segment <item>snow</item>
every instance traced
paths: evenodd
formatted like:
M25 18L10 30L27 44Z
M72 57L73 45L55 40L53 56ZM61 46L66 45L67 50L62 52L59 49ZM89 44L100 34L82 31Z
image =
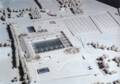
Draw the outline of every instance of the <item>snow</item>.
M1 1L0 2L0 9L4 8L3 7L3 5Z
M12 83L11 80L15 77L20 78L18 77L18 73L17 69L12 69L12 65L11 52L11 48L9 47L5 47L7 48L0 48L0 84L18 84L19 82L20 81ZM8 56L8 52L10 55L11 56Z
M79 47L77 46L82 44L81 43L81 42L75 40L77 42L73 43L74 41L75 38L81 38L85 48L83 48L80 46L80 53L79 53L76 55L65 55L63 50L60 50L46 53L40 54L41 58L39 61L34 61L27 64L28 67L31 74L31 78L33 79L33 83L35 81L37 81L37 84L41 83L44 84L58 84L62 83L67 84L65 83L73 84L74 81L77 84L78 84L81 82L84 84L92 84L92 83L100 81L105 82L111 82L115 80L119 79L119 78L118 74L119 74L119 70L113 62L110 63L111 69L115 70L116 69L118 73L116 74L111 76L104 75L103 73L98 67L96 63L96 59L105 53L110 55L110 59L113 56L119 55L120 53L111 52L107 51L97 50L87 46L86 44L89 42L98 42L105 45L109 46L114 44L119 47L120 43L119 34L115 34L107 33L100 34L96 33L97 34L90 32L92 33L85 33L77 34L74 38L69 34L70 32L66 32L67 35L71 41L74 45L74 46ZM40 23L41 28L45 28L49 30L47 31L51 31L55 28L59 30L66 30L64 29L67 28L64 24L63 26L64 23L60 22L63 20L54 20L58 24L54 25L49 24L49 21L40 21L41 25ZM50 72L49 73L41 74L40 75L37 73L37 69L44 68L44 67L48 67L50 68ZM93 69L89 71L87 66L91 66ZM86 59L87 60L83 60L82 57L83 55ZM39 22L35 24L37 28ZM48 56L52 56L50 60ZM97 76L93 76L96 74L97 74ZM58 25L59 25L59 27L55 26ZM72 32L75 33L73 30ZM79 32L78 30L77 32ZM60 26L60 29L59 28ZM58 62L60 63L57 63Z
M116 67L116 64L112 61L108 63L110 67L110 70L114 70L118 72L117 73L112 75L105 75L98 67L96 63L96 59L104 54L105 54L109 55L107 59L113 59L113 57L120 56L120 52L114 52L105 50L95 49L91 47L86 45L89 42L96 42L109 46L113 45L113 44L119 47L120 45L120 18L116 13L116 9L104 4L102 4L96 1L92 0L82 0L81 8L84 12L84 14L78 15L74 15L67 11L68 15L64 13L66 11L58 11L58 6L53 4L53 2L50 3L50 5L46 4L43 0L38 0L41 1L43 5L44 3L44 8L51 10L54 9L55 12L62 13L57 15L59 16L52 18L51 17L44 14L40 14L42 15L42 19L38 20L30 20L28 16L27 16L20 18L15 18L8 20L8 22L12 22L13 25L14 23L14 28L18 37L21 33L25 33L29 34L27 30L28 25L29 26L34 26L37 31L41 29L46 29L50 32L54 32L63 30L64 31L68 31L65 33L69 39L73 44L75 47L80 48L80 52L74 55L67 55L64 53L64 49L60 50L53 51L41 54L40 53L41 59L39 60L35 60L31 62L26 62L28 68L32 79L32 83L30 84L34 84L34 81L37 81L36 84L89 84L93 84L100 81L103 82L112 82L116 80L120 79L119 75L120 73L120 68ZM6 47L2 48L0 46L0 84L13 84L11 81L14 77L20 78L17 69L12 69L11 49L10 47ZM1 3L3 4L5 9L8 5L9 6L14 9L28 8L32 6L33 2L32 0L2 0L0 3L1 9L2 7ZM1 24L0 27L0 42L9 40L9 38L5 25ZM37 74L37 69L43 68L45 67L49 67L50 71L49 73L41 74ZM54 21L57 23L55 24L50 24L50 21ZM91 65L92 70L88 70L89 65L90 67ZM19 84L19 80L18 82L14 82L14 84ZM48 3L52 0L47 0ZM83 55L85 58L84 60L82 57ZM10 56L8 56L8 53L10 53ZM95 23L92 22L93 19ZM63 12L62 18L61 15ZM48 57L51 56L51 59ZM71 35L74 34L75 36ZM101 32L99 30L100 28ZM112 15L113 17L110 16ZM115 22L117 21L118 23Z
M0 42L4 42L10 39L9 38L7 31L6 26L2 24L0 24ZM4 37L4 38L3 39L3 37Z
M11 7L9 8L18 9L27 8L31 7L34 2L32 1L34 0L3 0L1 1L4 6L4 8ZM22 5L22 6L21 7L21 5Z

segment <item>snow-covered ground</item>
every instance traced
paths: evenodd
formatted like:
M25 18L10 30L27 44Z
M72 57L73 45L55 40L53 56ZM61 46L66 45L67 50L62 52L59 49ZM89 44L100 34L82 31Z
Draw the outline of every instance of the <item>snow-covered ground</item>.
M3 7L3 5L1 1L0 2L0 9L4 8Z
M116 80L120 80L120 67L117 67L115 63L111 60L115 57L120 57L120 52L116 52L98 49L94 49L93 47L87 45L88 42L95 42L109 46L114 45L120 48L120 17L116 14L117 10L114 8L104 4L98 2L94 0L82 0L81 9L82 9L84 13L79 15L74 15L69 12L65 13L65 11L60 11L58 12L58 6L54 5L54 1L50 3L49 2L49 0L47 0L47 4L44 1L46 0L39 0L43 5L44 3L44 8L48 9L52 9L58 13L57 17L51 17L45 14L41 14L42 18L39 20L30 20L28 16L26 14L25 16L20 18L15 18L17 17L7 20L7 21L12 23L18 37L21 33L25 34L25 33L29 34L27 27L32 26L34 26L37 31L39 31L42 29L46 29L50 32L54 32L58 31L67 30L66 34L70 40L74 45L76 47L80 48L80 52L78 54L74 55L67 55L64 53L64 49L56 51L40 54L41 58L39 61L36 61L28 62L27 65L28 68L31 73L32 83L30 84L34 84L36 81L36 84L93 84L97 82L102 82L107 83L112 82ZM12 69L12 56L11 58L12 51L10 47L0 47L0 84L21 84L19 81L19 74L17 69ZM1 0L0 3L0 8L4 8L9 7L16 9L28 8L32 6L33 6L33 1L35 0ZM113 70L118 72L112 75L106 75L99 69L97 64L96 61L97 58L103 55L103 54L107 54L107 59L106 59L109 66L110 66L110 70ZM0 27L0 42L4 42L10 39L9 38L6 28L5 24L1 24ZM43 74L39 74L37 73L37 69L43 68L45 67L49 67L51 72ZM17 77L18 82L10 82L15 78L13 77ZM50 21L55 21L55 24L50 24ZM49 56L51 56L51 59L49 59ZM47 5L48 3L51 5ZM109 59L110 61L109 63L108 61Z
M19 74L17 69L12 69L12 59L11 48L9 47L5 47L7 48L0 48L0 84L19 84ZM17 82L12 82L12 80L16 77L17 78Z
M7 33L6 25L5 25L1 23L0 24L0 42L4 42L8 40L9 40L8 31Z
M1 2L3 6L3 8L11 7L11 8L15 9L28 8L32 6L34 2L34 0L1 0Z

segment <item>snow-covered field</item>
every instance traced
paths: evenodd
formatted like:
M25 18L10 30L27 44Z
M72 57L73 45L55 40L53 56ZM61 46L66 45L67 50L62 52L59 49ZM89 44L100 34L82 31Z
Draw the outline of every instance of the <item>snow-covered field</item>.
M7 48L0 48L0 84L19 84L19 74L17 69L12 69L12 61L11 48L9 47L5 47ZM16 77L17 78L17 82L12 82L12 80Z
M6 27L5 25L0 24L0 42L3 42L9 40L9 37L7 32Z

